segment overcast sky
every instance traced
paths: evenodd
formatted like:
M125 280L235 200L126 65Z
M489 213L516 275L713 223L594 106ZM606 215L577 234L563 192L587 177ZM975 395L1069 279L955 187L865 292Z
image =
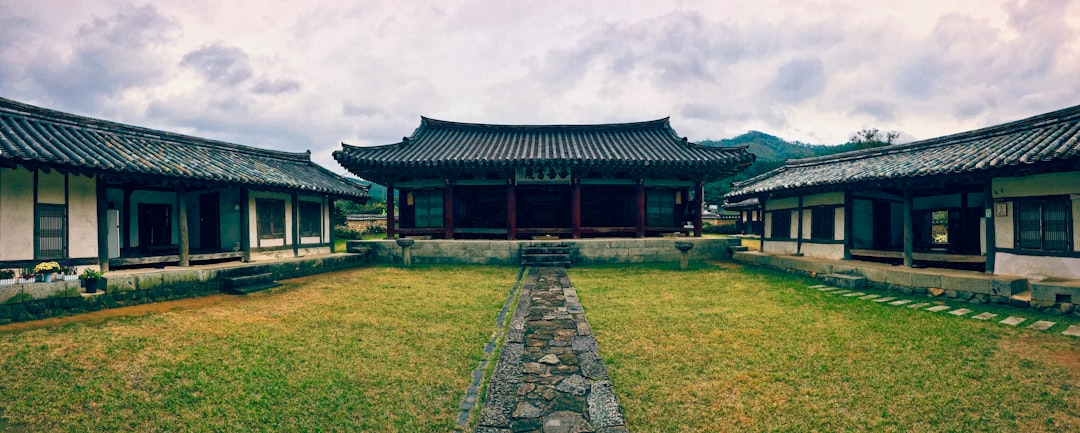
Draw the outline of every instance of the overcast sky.
M291 151L311 150L315 161L341 173L330 154L344 142L359 145L389 144L413 132L421 115L451 121L512 124L573 124L642 121L670 116L674 130L693 141L728 138L753 129L807 143L838 144L866 126L901 131L906 140L928 138L1004 122L1080 104L1080 1L1057 0L781 1L375 1L355 2L318 0L267 2L204 0L133 2L109 0L0 0L0 96L68 112L248 145Z

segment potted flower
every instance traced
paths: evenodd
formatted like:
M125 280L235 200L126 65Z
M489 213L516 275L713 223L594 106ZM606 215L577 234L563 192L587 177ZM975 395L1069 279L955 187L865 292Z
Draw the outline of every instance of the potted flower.
M86 293L96 293L97 290L103 286L106 280L103 277L103 273L99 271L88 268L87 267L79 277L83 281L86 288Z
M10 285L15 284L15 271L8 269L0 270L0 285Z
M20 278L19 283L31 283L35 281L35 276L32 268L26 267L21 270Z
M72 281L78 279L78 272L77 267L69 265L61 267L61 272L64 281Z
M45 282L52 282L53 278L53 274L60 270L60 264L54 261L48 262L41 262L34 267L34 274L38 276L38 281Z

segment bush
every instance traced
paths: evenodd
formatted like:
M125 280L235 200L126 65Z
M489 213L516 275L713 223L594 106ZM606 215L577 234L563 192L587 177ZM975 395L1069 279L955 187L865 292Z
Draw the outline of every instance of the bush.
M345 227L335 227L334 230L335 237L338 239L352 240L361 239L361 233L355 230Z
M703 233L716 234L737 234L737 225L733 222L729 223L711 224L704 224L702 228Z

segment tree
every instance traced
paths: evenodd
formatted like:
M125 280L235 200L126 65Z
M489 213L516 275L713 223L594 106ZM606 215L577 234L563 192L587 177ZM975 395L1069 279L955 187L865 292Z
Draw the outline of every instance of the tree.
M898 131L889 131L882 133L878 128L867 128L859 131L851 135L847 144L855 149L865 149L879 147L893 144L900 135Z

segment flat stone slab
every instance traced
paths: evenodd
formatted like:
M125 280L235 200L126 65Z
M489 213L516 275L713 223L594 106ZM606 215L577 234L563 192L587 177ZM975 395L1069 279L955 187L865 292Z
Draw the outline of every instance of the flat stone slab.
M961 309L954 310L949 312L948 314L956 316L962 316L973 312L974 311L969 309L963 308L959 308Z
M1043 321L1038 321L1027 327L1035 330L1046 330L1055 325L1057 322Z
M880 297L882 298L874 299L873 302L883 303L895 300L897 298L893 297Z
M1027 319L1020 317L1014 316L1010 316L1005 319L1000 321L1000 323L1011 326L1016 326L1025 321Z
M610 381L600 381L592 384L591 391L587 399L589 418L593 421L595 428L601 428L619 426L625 425L619 404L612 390Z
M934 312L938 312L946 310L953 308L952 307L945 305L940 305L938 306L930 307L925 310L927 311Z
M903 299L894 301L888 303L888 305L897 306L908 304L912 302L914 302L910 300Z
M864 300L870 300L881 297L880 295L872 294L867 294L869 295L862 296L857 299Z
M819 289L825 289L829 288L829 287L823 284L817 284L819 285L813 285L808 287L821 290Z
M853 292L851 293L847 293L842 296L848 297L863 296L867 294L863 292Z
M988 320L998 316L997 315L997 314L986 312L973 316L974 319L983 320Z
M1080 326L1076 325L1070 325L1066 330L1062 332L1064 335L1076 337L1080 337Z
M835 294L843 294L851 292L850 290L836 290L828 293Z
M907 306L907 308L911 308L916 309L921 308L928 305L932 305L930 303L922 302L923 303L918 303Z

